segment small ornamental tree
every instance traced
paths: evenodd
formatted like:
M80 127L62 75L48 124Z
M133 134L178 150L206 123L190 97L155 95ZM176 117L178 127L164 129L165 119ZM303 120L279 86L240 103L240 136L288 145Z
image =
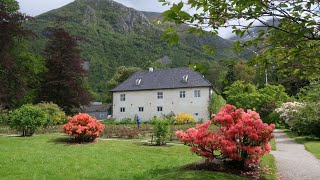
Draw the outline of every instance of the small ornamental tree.
M101 124L99 121L87 114L81 113L78 114L72 117L68 117L69 122L65 124L64 125L64 129L65 133L70 135L73 136L76 142L91 142L95 140L99 135L102 131L104 129L105 125Z
M157 146L164 145L166 144L166 139L169 134L170 130L170 121L169 121L165 119L161 119L155 118L152 122L153 130L155 141ZM153 142L153 139L152 140Z
M196 128L188 129L186 132L178 131L176 133L180 141L191 147L191 151L210 160L217 158L227 158L238 162L242 167L250 165L250 164L259 162L260 157L262 156L271 149L269 142L273 137L272 133L274 129L274 124L269 125L265 123L260 119L259 114L254 111L249 110L246 112L242 109L237 109L235 106L227 104L221 110L218 115L214 115L214 120L220 127L216 132L208 129L212 121L208 121L202 124L198 124ZM213 154L219 150L221 154Z
M26 104L10 113L10 121L9 123L11 128L16 129L16 130L21 132L23 137L24 136L32 136L37 128L41 127L47 122L48 116L46 112L44 111L39 107L30 104Z

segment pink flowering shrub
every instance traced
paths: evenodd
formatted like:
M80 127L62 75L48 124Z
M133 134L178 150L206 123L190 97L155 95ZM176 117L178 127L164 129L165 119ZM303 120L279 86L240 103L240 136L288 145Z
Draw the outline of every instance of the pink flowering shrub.
M74 137L76 142L91 142L95 140L99 135L102 131L104 129L105 125L101 124L99 121L87 114L81 113L78 114L72 117L68 117L69 122L63 125L65 133L70 135Z
M228 158L237 161L246 166L250 165L250 164L259 162L260 157L262 156L271 149L269 142L273 137L272 133L274 129L274 124L269 125L262 122L258 113L254 111L249 110L246 112L242 109L236 109L236 106L226 104L217 115L213 115L215 121L220 127L217 131L209 130L209 127L212 121L207 121L202 124L197 124L196 128L190 128L185 132L179 131L175 132L178 137L179 141L184 142L186 145L191 146L191 151L210 160L217 158ZM220 154L214 154L214 152L220 152Z

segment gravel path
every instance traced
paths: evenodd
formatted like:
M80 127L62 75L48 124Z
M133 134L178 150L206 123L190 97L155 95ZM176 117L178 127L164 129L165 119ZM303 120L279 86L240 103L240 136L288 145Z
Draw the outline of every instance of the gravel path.
M275 130L274 132L277 150L270 153L274 155L276 160L277 170L278 168L279 179L284 180L320 180L320 160L319 160L309 152L305 149L304 145L298 144L293 140L287 137L283 131L279 130Z

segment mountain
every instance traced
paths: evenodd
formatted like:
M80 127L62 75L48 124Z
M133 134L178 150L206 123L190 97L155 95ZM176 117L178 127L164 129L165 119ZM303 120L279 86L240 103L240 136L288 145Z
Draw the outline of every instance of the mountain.
M241 37L236 35L232 36L229 38L228 39L232 41L238 41L238 40L243 42L244 41L252 40L253 39L259 35L259 31L266 31L269 29L266 27L254 27L249 29L249 32L245 32L243 36ZM273 24L278 25L280 21L272 19L267 19L265 23L272 25ZM261 23L260 25L262 25Z
M86 62L86 68L89 68L89 84L93 91L99 94L103 94L107 91L106 84L114 73L116 68L120 66L131 66L144 67L149 61L153 62L164 57L168 57L171 61L171 67L187 66L190 63L200 63L213 61L239 58L238 54L233 53L230 49L232 45L232 41L226 40L220 37L204 36L196 36L185 33L181 33L181 40L177 45L169 46L168 43L162 40L162 36L163 28L153 23L154 20L160 17L160 14L149 12L141 12L125 6L111 0L77 0L67 5L40 15L35 17L34 20L27 23L26 27L36 32L39 38L33 41L31 49L37 53L42 53L45 46L46 40L49 34L48 27L52 27L56 26L57 22L73 35L83 38L79 44L82 51L82 56ZM215 55L213 56L205 52L201 46L209 43L216 51Z

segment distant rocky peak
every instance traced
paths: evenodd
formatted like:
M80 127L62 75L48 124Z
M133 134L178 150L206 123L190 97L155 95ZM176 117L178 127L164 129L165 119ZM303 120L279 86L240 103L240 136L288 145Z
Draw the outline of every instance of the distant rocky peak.
M128 32L132 30L136 31L139 27L147 25L152 25L147 18L143 13L132 8L127 7L123 5L112 0L77 0L74 2L83 4L87 6L84 12L84 18L83 23L86 24L92 23L97 24L97 12L102 16L100 17L112 23L113 28L117 31L122 32Z

